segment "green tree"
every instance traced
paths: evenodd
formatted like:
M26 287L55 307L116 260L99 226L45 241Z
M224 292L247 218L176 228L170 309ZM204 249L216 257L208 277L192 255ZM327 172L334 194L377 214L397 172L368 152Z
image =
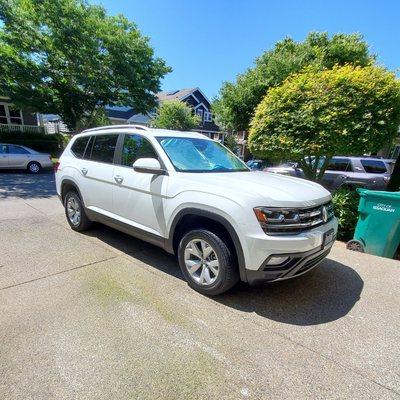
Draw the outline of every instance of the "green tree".
M136 25L122 16L108 16L102 7L88 4L85 0L0 0L0 18L2 22L0 29L0 90L3 95L9 96L16 105L35 111L59 114L67 125L72 129L98 118L106 105L129 105L139 112L148 112L156 106L155 93L160 89L160 79L170 71L163 60L155 57L147 37L142 36Z
M327 33L320 33L314 32L309 34L303 42L296 42L290 38L277 42L273 49L266 52L256 59L254 66L238 76L235 83L225 82L220 89L218 97L213 101L213 112L219 125L228 130L247 130L256 108L266 94L269 88L279 85L290 75L298 72L304 68L311 65L317 70L328 69L336 65L350 64L364 66L374 63L374 56L369 54L368 45L359 34L336 34L330 38Z
M251 151L260 157L278 160L289 159L299 162L306 176L311 179L320 180L332 156L336 154L362 154L379 150L383 143L389 143L396 134L400 121L400 85L395 75L382 68L372 66L364 67L356 67L348 65L343 67L336 66L329 70L319 71L310 68L289 78L281 85L271 89L259 105L252 121L249 137L249 146Z
M158 108L156 114L152 120L151 125L156 128L179 130L188 130L196 128L200 122L200 117L194 114L192 108L185 103L181 101L175 100L171 100L162 102Z
M224 144L224 145L236 154L236 152L238 148L236 140L233 134L227 133L226 135L225 133Z

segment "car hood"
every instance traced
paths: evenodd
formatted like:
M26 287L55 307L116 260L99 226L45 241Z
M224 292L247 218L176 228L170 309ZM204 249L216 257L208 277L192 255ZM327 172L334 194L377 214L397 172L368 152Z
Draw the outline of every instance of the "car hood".
M331 193L320 185L313 182L298 178L271 173L258 171L254 172L247 172L217 173L200 173L182 174L194 184L195 190L208 192L229 198L238 202L242 199L247 201L250 200L253 205L260 206L262 205L276 207L304 207L318 205L331 199Z

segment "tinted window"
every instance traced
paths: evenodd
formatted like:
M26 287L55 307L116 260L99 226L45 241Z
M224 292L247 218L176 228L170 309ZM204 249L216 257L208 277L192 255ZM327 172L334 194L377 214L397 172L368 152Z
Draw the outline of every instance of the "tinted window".
M384 162L377 160L372 160L364 159L366 160L361 160L361 164L362 164L365 170L365 172L370 173L383 173L387 172L386 166L385 166Z
M0 154L7 154L8 152L7 145L1 144L0 145Z
M83 157L87 143L89 139L88 135L87 137L83 137L76 139L74 143L71 148L71 150L76 157L81 158Z
M345 159L340 158L342 159L332 159L329 164L327 168L327 170L340 171L351 171L351 169L349 159Z
M114 153L118 137L118 134L112 134L108 135L97 135L93 136L94 142L91 151L90 160L102 162L107 163L113 163ZM84 158L88 158L87 156Z
M149 141L145 138L139 135L131 134L133 135L125 135L123 148L122 151L122 157L121 164L125 166L131 166L137 159L142 158L154 158L159 159L153 147Z
M10 145L9 148L9 153L12 154L31 154L27 150L19 146Z

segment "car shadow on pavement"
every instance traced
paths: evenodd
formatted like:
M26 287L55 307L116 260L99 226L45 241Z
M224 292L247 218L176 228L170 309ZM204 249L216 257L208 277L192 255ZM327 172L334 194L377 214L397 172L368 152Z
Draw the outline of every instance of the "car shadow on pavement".
M8 170L0 172L0 199L13 198L22 198L26 199L39 198L48 198L56 195L56 190L54 172L51 170L44 170L38 174L30 174L26 172Z
M244 312L255 313L262 317L282 323L303 326L323 324L336 320L348 314L360 298L364 283L358 273L348 266L328 258L312 271L297 278L283 281L255 286L241 283L228 292L210 299L224 305ZM157 247L97 223L94 228L84 234L94 237L148 265L172 276L184 280L175 256L169 254Z

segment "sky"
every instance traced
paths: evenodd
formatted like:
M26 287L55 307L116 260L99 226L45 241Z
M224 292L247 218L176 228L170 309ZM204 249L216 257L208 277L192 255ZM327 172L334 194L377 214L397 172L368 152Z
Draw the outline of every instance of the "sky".
M223 81L234 81L237 74L252 66L254 59L267 50L271 49L277 41L289 36L298 41L303 40L310 31L327 31L330 35L338 32L347 33L360 32L369 44L372 52L378 56L378 62L400 75L400 1L396 0L333 0L329 1L317 0L284 0L280 1L264 0L202 0L197 2L185 0L92 0L92 3L102 4L110 14L123 14L129 19L135 22L142 33L150 38L150 44L154 48L156 56L163 58L173 71L164 78L162 84L162 90L176 90L182 88L199 87L211 100L217 95Z

